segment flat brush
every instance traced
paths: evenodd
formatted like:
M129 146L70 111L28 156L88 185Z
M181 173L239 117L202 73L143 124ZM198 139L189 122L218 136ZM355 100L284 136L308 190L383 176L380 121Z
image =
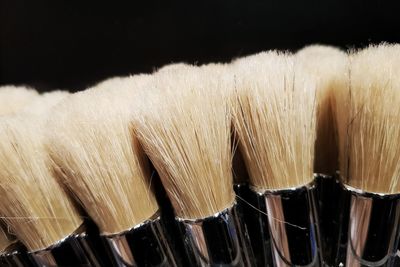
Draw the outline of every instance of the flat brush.
M101 235L107 243L117 266L176 266L176 262L170 246L165 236L164 226L160 217L160 211L151 187L151 176L148 161L134 134L132 127L132 115L134 92L142 88L137 88L139 80L147 77L135 77L115 79L102 84L99 88L95 87L75 94L62 103L54 110L49 122L49 137L48 148L55 167L59 170L61 180L72 193L97 225Z
M399 162L400 150L400 45L382 45L368 47L351 55L350 72L350 87L335 92L337 110L342 112L336 113L339 132L340 158L340 175L346 195L344 199L342 229L344 233L343 243L346 250L346 256L338 259L337 264L348 266L399 266L394 261L396 256L399 239L400 205L400 166Z
M21 110L33 100L39 97L37 92L33 89L26 87L18 86L14 86L8 85L10 86L0 86L0 115L14 114Z
M338 236L340 226L339 219L341 207L339 199L342 190L339 182L336 178L336 171L339 169L338 164L338 155L337 130L335 116L335 105L333 97L335 90L341 90L348 87L349 80L348 75L349 73L348 54L334 47L319 45L310 45L298 51L295 56L297 61L298 67L309 74L317 83L317 135L315 145L314 172L316 175L316 190L317 194L319 219L321 234L323 261L330 266L334 265L337 255L339 241Z
M315 82L300 72L295 71L295 64L293 56L287 54L270 51L237 60L233 63L236 83L232 103L234 126L239 139L239 148L242 152L249 175L250 182L254 197L254 205L258 210L253 211L259 216L255 224L263 241L260 247L255 248L255 254L259 253L259 266L320 266L319 244L315 200L312 192L313 186L313 155L316 132L315 127ZM272 263L268 257L268 251L272 251Z
M232 181L231 162L232 158L231 149L230 115L226 99L227 87L231 79L218 71L219 65L211 65L200 67L186 66L171 69L160 72L154 76L154 82L148 86L146 91L137 103L137 113L134 117L134 125L140 140L160 176L161 181L172 203L175 213L177 222L181 227L187 253L191 266L251 266L246 251L242 246L242 234L238 225L235 197Z

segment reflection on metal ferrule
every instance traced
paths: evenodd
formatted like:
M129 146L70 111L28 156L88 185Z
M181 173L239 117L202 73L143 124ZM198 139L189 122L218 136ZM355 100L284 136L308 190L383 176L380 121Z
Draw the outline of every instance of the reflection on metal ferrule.
M241 267L248 266L245 263L241 253L240 240L240 233L237 226L237 220L234 208L236 204L231 207L213 216L199 220L188 220L178 219L184 236L186 248L188 254L191 262L191 265L204 267L208 266L219 267L227 266L236 267Z
M138 267L143 266L172 267L176 266L176 263L164 232L164 228L160 217L157 213L153 218L127 231L117 234L104 237L110 248L117 266L122 267Z
M315 267L321 265L318 226L316 214L316 203L314 193L314 184L309 185L297 188L281 190L267 191L259 194L260 202L264 201L265 205L260 205L265 208L264 212L267 214L271 243L274 266L280 267L297 266L304 266Z
M348 225L346 262L346 266L377 266L392 266L396 256L399 237L400 205L400 195L386 195L362 192L346 186L345 190L350 194L350 209L348 219Z

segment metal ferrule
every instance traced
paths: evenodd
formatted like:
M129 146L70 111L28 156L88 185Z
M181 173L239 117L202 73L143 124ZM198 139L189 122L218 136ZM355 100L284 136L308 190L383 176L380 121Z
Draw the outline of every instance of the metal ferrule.
M1 255L0 256L0 266L9 267L35 267L36 265L30 258L27 253L25 249L20 243L16 242L8 247L5 252Z
M346 237L346 254L344 266L365 267L369 266L376 267L384 267L397 266L395 262L399 238L400 214L400 194L395 194L387 195L363 192L347 186L343 186L348 195L347 200L348 209L344 208L347 213L343 218L343 228L347 227L347 235L341 235Z
M251 266L248 261L247 257L241 247L242 237L241 229L238 226L238 221L236 209L236 203L231 207L226 209L212 216L203 219L195 220L188 220L176 218L179 224L183 235L186 251L190 262L190 266L209 267L244 267Z
M45 249L32 252L29 252L29 254L39 267L62 267L66 266L87 267L100 267L101 265L96 256L96 252L89 245L88 241L88 237L84 231L84 226L82 225L76 232Z
M270 190L262 192L254 192L257 196L257 207L259 210L254 212L259 214L260 222L259 226L264 240L265 251L268 251L268 246L272 252L272 260L273 264L269 263L272 266L280 267L295 266L314 267L321 266L319 231L316 211L315 188L314 183L297 188L280 190Z
M341 201L342 187L340 181L334 176L322 174L315 174L316 196L317 210L319 222L321 245L321 253L324 266L337 266L336 264L337 254L339 250L339 236L341 224L340 223L340 217L342 208Z
M127 231L117 234L105 236L104 237L109 246L117 267L173 267L177 266L172 251L165 234L164 226L158 213L153 216L153 218Z

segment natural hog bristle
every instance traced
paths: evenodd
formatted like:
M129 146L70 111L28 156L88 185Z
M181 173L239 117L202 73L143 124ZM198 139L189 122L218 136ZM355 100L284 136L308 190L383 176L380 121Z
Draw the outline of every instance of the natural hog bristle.
M187 66L155 75L155 80L135 103L137 110L135 118L135 127L141 142L160 175L163 184L171 200L177 216L184 219L195 219L204 218L215 214L233 205L234 201L231 166L232 155L231 150L230 116L226 98L231 79L225 74L223 66L212 65L200 67Z
M47 152L44 145L44 119L40 116L29 116L25 114L9 118L1 118L0 124L0 212L4 217L5 222L11 227L18 237L26 246L28 250L33 251L46 248L70 235L82 224L82 220L63 190L54 178Z
M400 173L400 66L400 45L393 45L383 44L376 46L371 46L351 55L350 76L351 87L339 96L337 103L337 109L341 108L345 110L338 120L345 129L341 135L345 152L341 161L349 163L341 167L341 174L345 183L353 187L370 192L383 193L400 193L400 185L399 181Z
M15 242L15 239L10 238L10 236L6 233L6 229L4 229L1 220L0 223L0 258L6 251L7 247L8 247Z
M0 89L0 115L14 114L22 109L32 101L38 97L38 93L34 90L26 87L6 86L2 86Z
M294 60L292 56L272 51L237 60L233 64L232 68L235 74L235 89L233 93L232 104L234 126L239 138L239 147L242 152L249 174L250 182L257 190L278 189L296 187L307 184L313 180L313 160L315 136L315 83L300 71L295 72Z
M296 60L297 68L301 68L317 82L317 137L315 147L314 172L325 174L334 175L338 169L338 147L336 134L337 130L335 116L335 110L334 95L335 91L347 88L349 83L348 58L347 54L335 47L319 45L311 45L299 50L296 55Z
M131 122L132 118L134 92L144 88L136 88L135 79L139 78L134 76L108 82L107 88L103 83L101 88L93 88L73 95L64 101L54 110L49 122L49 134L48 147L55 166L60 172L62 182L73 192L90 216L98 225L102 234L113 234L128 230L149 219L158 211L158 206L151 187L151 175L146 157L134 134Z
M56 90L51 92L44 93L40 95L36 98L23 109L22 108L21 112L26 113L39 115L44 113L57 104L65 98L69 96L69 92L65 91Z

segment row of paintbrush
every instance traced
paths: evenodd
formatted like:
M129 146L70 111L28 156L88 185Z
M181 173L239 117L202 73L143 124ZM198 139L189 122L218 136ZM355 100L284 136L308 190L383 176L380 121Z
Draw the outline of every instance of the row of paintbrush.
M57 92L39 95L34 90L4 86L0 91L0 211L5 233L0 233L1 265L10 266L312 266L396 266L400 218L400 46L383 44L347 53L331 47L317 46L306 47L295 54L271 51L237 59L228 64L213 64L198 66L175 64L164 67L150 75L112 78L84 91L72 94Z

